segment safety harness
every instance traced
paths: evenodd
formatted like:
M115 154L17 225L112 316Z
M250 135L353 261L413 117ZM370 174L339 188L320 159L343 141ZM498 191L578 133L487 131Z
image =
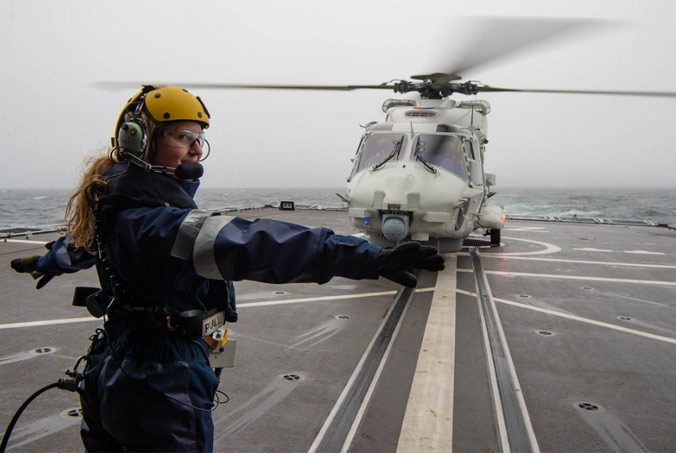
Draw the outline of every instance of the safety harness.
M111 264L104 240L105 227L112 224L115 215L120 211L127 208L170 206L186 209L197 209L193 200L175 181L164 175L146 172L128 162L115 163L112 168L106 172L107 184L101 186L101 195L96 211L95 238L94 244L96 252L96 268L101 288L85 287L76 287L73 299L73 305L86 307L91 315L98 318L108 314L109 324L125 325L127 320L136 325L132 318L145 318L161 324L170 332L190 338L195 338L210 335L227 322L235 322L237 318L234 296L228 294L231 290L226 282L218 281L210 282L218 288L214 288L214 305L207 310L196 310L180 311L168 305L146 304L126 283Z

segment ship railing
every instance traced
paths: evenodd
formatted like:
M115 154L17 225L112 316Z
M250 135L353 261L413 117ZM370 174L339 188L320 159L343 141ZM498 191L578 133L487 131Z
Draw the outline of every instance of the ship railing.
M515 220L536 221L551 222L574 223L597 224L639 226L663 226L661 225L649 220L633 219L616 219L591 217L573 216L557 216L535 215L506 214L505 216L507 220Z

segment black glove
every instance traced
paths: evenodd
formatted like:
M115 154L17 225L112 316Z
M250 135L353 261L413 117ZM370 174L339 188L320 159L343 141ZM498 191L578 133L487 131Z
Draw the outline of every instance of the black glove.
M436 248L432 246L422 246L417 242L406 242L390 249L382 249L376 261L377 269L380 275L397 283L412 288L416 286L417 280L415 276L411 271L415 269L420 269L432 271L438 271L443 270L445 266L443 257L439 255Z
M37 272L37 263L40 256L31 256L12 260L10 265L16 272L23 273L31 273Z
M36 289L40 289L46 285L54 276L48 276L37 270L37 263L40 256L32 256L12 260L10 264L11 268L20 273L30 273L34 279L40 279L37 284Z

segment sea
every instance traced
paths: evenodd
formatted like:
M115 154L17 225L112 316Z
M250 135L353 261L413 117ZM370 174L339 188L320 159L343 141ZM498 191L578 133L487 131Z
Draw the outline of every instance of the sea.
M676 226L676 188L498 188L494 196L490 198L490 203L503 206L505 214L513 216L540 216L643 220L665 225ZM201 209L227 209L270 206L278 207L281 201L293 201L298 208L322 209L343 209L347 206L335 193L345 193L342 187L316 188L200 188L195 199ZM32 227L49 228L62 222L65 209L71 191L67 189L32 190L26 189L0 189L0 232L22 227Z

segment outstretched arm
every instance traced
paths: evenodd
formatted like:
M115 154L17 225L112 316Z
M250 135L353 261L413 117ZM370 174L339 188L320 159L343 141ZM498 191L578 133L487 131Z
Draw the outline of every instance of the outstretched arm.
M192 259L195 270L201 276L214 279L237 280L247 279L271 283L310 282L325 283L335 276L357 279L375 279L382 276L406 286L415 286L417 282L411 270L420 269L435 271L443 269L444 261L434 247L422 247L417 243L405 243L393 249L382 249L356 237L339 235L326 228L309 228L294 224L266 219L252 221L224 216L213 216L198 218L199 211L184 218L184 226L180 228L171 255L187 260Z
M30 273L34 279L38 279L37 290L43 287L55 276L61 275L64 273L71 273L91 267L95 264L95 257L84 250L80 248L74 248L70 243L70 238L65 235L54 241L49 243L45 246L50 250L45 255L26 257L13 260L10 264L13 269L20 273Z

